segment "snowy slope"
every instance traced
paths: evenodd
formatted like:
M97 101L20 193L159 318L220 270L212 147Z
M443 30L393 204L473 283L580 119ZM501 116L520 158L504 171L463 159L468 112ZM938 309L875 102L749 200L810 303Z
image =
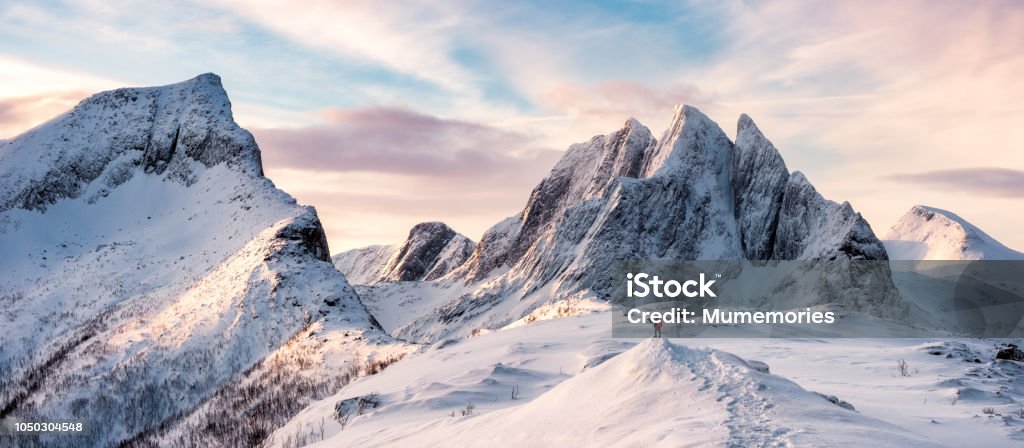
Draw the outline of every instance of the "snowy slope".
M748 339L706 340L701 343L740 355L769 361L772 371L816 392L837 396L852 403L860 413L889 422L929 439L934 446L966 447L977 446L1019 446L1024 444L1024 415L1020 411L1024 404L1024 363L993 358L996 352L1008 342L1004 339L877 339L823 339L755 340ZM897 365L903 359L908 365L907 376L900 375ZM885 445L900 446L894 442Z
M373 245L341 252L332 256L332 262L337 269L344 274L347 280L352 284L370 284L375 282L379 277L391 258L397 251L398 245Z
M394 246L380 245L354 249L334 255L332 260L336 267L354 284L371 284L381 282L435 280L445 276L466 261L476 245L472 240L456 232L444 223L438 222L425 222L416 225L411 229L407 238L401 245Z
M723 445L740 446L793 445L869 445L881 436L889 442L903 446L928 446L925 441L898 428L838 406L782 378L755 370L744 360L724 352L691 349L659 339L649 339L604 363L565 381L527 404L465 421L465 436L459 427L420 433L419 437L441 441L452 432L479 442L480 446L498 442L522 445L565 445L569 444L642 446ZM519 431L515 428L544 428L543 433Z
M1009 248L1000 243L977 227L952 212L927 206L917 205L900 218L888 231L883 242L892 259L899 260L1024 260L1024 254Z
M0 323L0 412L2 416L88 419L104 427L74 443L103 446L127 439L150 440L162 424L166 444L178 440L174 425L188 423L190 414L205 402L205 412L219 413L229 430L203 427L188 434L204 444L231 444L261 431L257 426L278 424L307 401L330 392L361 373L348 367L362 365L367 358L397 356L408 350L385 335L344 278L329 262L327 242L314 209L300 205L262 176L259 150L250 134L233 122L229 101L216 75L209 74L165 87L121 89L94 95L66 114L0 145L0 270L6 277L0 284ZM274 372L279 378L246 397L250 406L273 405L276 411L254 419L244 407L210 409L211 397ZM282 372L266 360L299 353L309 361ZM311 378L305 390L284 389L299 378ZM309 338L299 351L291 341L299 334ZM62 446L69 442L43 438L43 442Z
M1013 446L1024 440L1024 419L1017 415L1024 396L1020 363L992 359L1000 344L982 339L965 341L812 339L753 339L644 341L609 338L609 315L601 313L540 322L465 339L444 341L387 369L384 373L354 382L332 397L314 403L273 434L275 446L299 439L318 446L541 446L880 446ZM372 397L378 405L350 414L343 427L334 414L340 403L351 403L361 397ZM901 358L910 364L909 376L899 376L896 365ZM475 406L471 416L460 414L470 401ZM763 373L763 364L742 358L765 361L772 374ZM319 444L321 421L326 441ZM992 406L994 415L982 412Z
M786 260L847 259L887 259L886 251L867 223L848 203L840 204L823 198L800 172L790 174L776 148L768 141L748 116L740 117L735 145L715 123L692 106L679 106L660 141L635 119L628 120L622 129L573 146L533 191L523 211L499 223L486 232L468 260L443 279L453 289L448 301L392 333L408 340L433 341L453 335L465 335L481 329L500 328L542 307L581 293L605 298L614 287L612 271L616 260L656 260L775 259ZM873 275L879 287L860 296L842 294L849 302L832 304L851 310L888 318L904 316L905 309L884 265ZM805 276L806 281L817 281L815 276ZM799 306L815 306L823 303L804 303Z

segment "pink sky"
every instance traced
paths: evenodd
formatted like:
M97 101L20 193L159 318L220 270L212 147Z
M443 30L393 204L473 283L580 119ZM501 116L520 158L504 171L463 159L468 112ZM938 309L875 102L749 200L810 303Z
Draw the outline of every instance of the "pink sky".
M239 122L254 132L265 153L266 172L279 186L320 211L333 250L400 241L415 222L441 219L474 239L499 220L520 210L531 190L569 144L615 130L634 115L660 136L676 103L699 107L732 136L739 113L749 113L782 153L791 169L803 171L827 198L853 203L879 234L915 203L954 211L1013 248L1024 249L1019 210L1024 201L1024 7L1018 2L709 2L630 3L602 9L588 4L549 10L545 4L502 5L468 1L398 6L367 2L308 2L300 9L275 0L244 5L230 1L152 6L153 12L125 0L116 5L76 0L60 4L61 10L16 0L0 7L6 30L0 33L0 138L8 138L69 108L88 93L124 85L159 85L211 71L222 74Z

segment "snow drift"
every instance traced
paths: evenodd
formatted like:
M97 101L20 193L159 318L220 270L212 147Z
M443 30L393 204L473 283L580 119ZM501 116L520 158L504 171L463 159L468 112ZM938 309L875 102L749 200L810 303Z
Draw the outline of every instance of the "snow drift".
M318 446L397 446L411 444L427 446L556 446L573 445L600 446L865 446L884 440L893 446L935 446L934 442L892 424L859 413L841 399L810 392L789 380L767 372L768 366L717 350L689 348L656 338L636 343L604 339L603 316L546 321L531 329L519 328L442 345L378 376L359 381L330 398L314 403L273 435L276 444L299 438L309 430L309 422L320 422L326 415L325 438ZM338 419L339 405L361 397L373 397L376 406ZM462 415L471 402L470 413ZM321 441L317 433L310 439Z
M694 349L670 343L663 339L650 339L596 367L566 380L529 403L417 434L416 440L441 442L454 436L466 441L471 446L492 446L497 443L524 446L552 446L581 444L591 446L863 446L876 444L879 439L898 446L932 446L929 442L901 429L842 407L783 378L759 371L741 358L719 351Z

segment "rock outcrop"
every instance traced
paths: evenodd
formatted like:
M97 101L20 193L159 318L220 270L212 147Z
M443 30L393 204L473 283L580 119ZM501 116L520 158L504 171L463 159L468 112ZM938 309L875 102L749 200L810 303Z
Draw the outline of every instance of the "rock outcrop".
M397 246L379 245L349 250L332 256L333 263L352 283L365 285L383 282L410 281L427 281L439 279L464 263L473 251L475 244L472 240L456 232L444 223L438 222L424 222L416 225L411 229L407 238L402 244Z

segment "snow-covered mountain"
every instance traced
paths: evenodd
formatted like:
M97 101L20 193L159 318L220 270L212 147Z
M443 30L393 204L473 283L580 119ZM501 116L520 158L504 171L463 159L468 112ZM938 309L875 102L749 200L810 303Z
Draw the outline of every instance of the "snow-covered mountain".
M92 96L67 113L0 145L0 272L5 272L0 287L0 417L84 418L103 426L73 440L76 446L104 446L120 442L236 446L258 440L310 400L328 394L360 374L367 360L401 356L409 349L384 334L343 275L331 266L326 238L314 208L299 205L262 175L259 150L252 136L233 121L230 103L217 75L206 74L184 82L161 87L117 89ZM59 446L73 442L53 437L42 442Z
M331 259L316 210L299 205L264 176L254 138L233 122L229 101L215 74L168 86L114 90L91 97L71 111L0 146L0 300L0 417L88 420L93 425L88 435L3 439L27 446L299 446L318 441L330 446L456 445L466 446L586 444L597 445L865 445L881 440L900 446L978 443L994 446L1020 440L1021 419L1015 414L1024 398L1015 361L991 358L997 348L987 341L941 344L810 339L705 341L770 363L747 360L717 349L691 348L662 340L640 341L610 338L611 304L600 300L611 264L620 259L887 259L886 249L853 207L824 199L800 172L790 173L779 153L747 116L741 116L735 144L696 108L680 107L660 141L635 119L616 132L573 146L535 190L523 211L491 228L478 245L441 223L417 224L403 244L348 251ZM902 305L887 271L856 272L877 287L841 306L875 316L898 317ZM815 272L805 277L842 289L848 273ZM893 361L908 359L912 376L896 376ZM395 340L384 331L434 344L415 346Z
M954 213L938 208L916 205L900 218L888 231L883 241L891 259L898 260L1024 260L1024 254L1009 248L999 242L980 229Z
M414 226L403 244L395 246L387 245L376 245L342 252L333 256L332 261L352 284L369 284L394 281L427 281L439 279L458 267L470 256L475 246L473 241L440 222L424 222Z
M602 298L613 288L611 271L616 260L659 259L675 260L756 259L797 260L836 259L887 259L885 249L862 216L847 203L838 204L822 197L801 172L790 173L777 150L747 115L740 118L734 144L717 125L693 106L679 106L660 140L633 118L617 131L572 146L549 174L533 191L523 211L499 223L486 232L468 260L445 278L454 284L451 295L428 314L398 329L395 335L414 340L434 340L450 334L504 326L542 306L583 293ZM891 318L902 314L902 305L887 272L872 273L882 287L842 305L854 310ZM366 289L364 299L374 303L396 294L386 287Z

